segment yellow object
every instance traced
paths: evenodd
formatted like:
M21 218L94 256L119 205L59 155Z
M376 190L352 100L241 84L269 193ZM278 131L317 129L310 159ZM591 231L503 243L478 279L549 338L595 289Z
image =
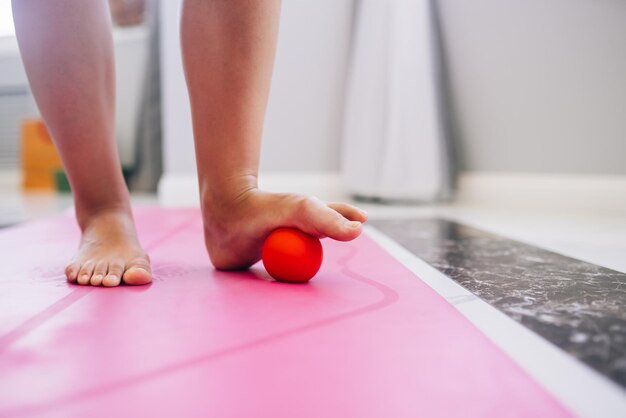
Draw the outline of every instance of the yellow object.
M36 119L27 119L22 122L21 137L21 149L22 185L24 189L42 189L55 190L55 171L62 167L60 157L43 121Z

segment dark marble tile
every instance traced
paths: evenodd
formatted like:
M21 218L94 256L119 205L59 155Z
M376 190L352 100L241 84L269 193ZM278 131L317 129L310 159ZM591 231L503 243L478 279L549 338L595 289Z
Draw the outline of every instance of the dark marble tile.
M626 388L626 274L615 271L463 225L440 219L375 220L370 223L431 265L501 311L622 386Z

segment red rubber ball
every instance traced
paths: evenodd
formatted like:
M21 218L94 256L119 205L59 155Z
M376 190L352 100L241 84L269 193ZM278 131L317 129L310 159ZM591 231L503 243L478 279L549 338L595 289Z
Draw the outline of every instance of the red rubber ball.
M279 281L293 283L304 283L310 280L318 271L321 265L323 257L323 250L319 239L293 228L278 228L271 233L265 241L262 252L262 257L263 263L268 273L275 279Z

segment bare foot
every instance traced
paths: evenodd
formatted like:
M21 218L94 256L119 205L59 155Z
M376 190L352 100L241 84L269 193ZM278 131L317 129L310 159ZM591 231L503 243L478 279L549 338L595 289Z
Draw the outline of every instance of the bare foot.
M325 203L316 198L292 194L278 194L263 192L256 189L251 189L229 202L222 200L216 205L203 198L203 212L205 241L210 258L214 266L218 269L230 270L245 269L260 260L263 242L270 232L281 226L297 228L316 237L328 237L342 241L349 241L359 236L362 231L361 224L368 219L365 212L353 206L343 203Z
M79 250L65 270L68 281L84 285L116 287L122 282L129 285L143 285L151 282L152 278L149 258L138 242L132 217L126 210L110 210L100 212L86 220Z

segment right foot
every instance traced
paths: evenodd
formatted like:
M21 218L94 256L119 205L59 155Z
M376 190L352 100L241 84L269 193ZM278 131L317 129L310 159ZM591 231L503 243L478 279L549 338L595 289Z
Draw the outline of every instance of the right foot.
M356 207L343 203L324 203L316 198L290 194L280 194L263 192L253 188L241 194L233 201L223 197L216 203L209 198L204 200L203 213L205 240L210 259L215 267L222 270L236 270L248 268L261 258L263 243L271 231L282 226L298 228L304 232L320 238L325 237L343 241L349 241L359 236L362 230L361 224L367 220L367 214Z
M100 212L90 218L85 222L79 250L68 265L65 270L68 281L83 285L104 286L112 287L117 286L122 282L128 285L142 285L152 282L149 257L138 242L132 217L126 210L109 210Z

